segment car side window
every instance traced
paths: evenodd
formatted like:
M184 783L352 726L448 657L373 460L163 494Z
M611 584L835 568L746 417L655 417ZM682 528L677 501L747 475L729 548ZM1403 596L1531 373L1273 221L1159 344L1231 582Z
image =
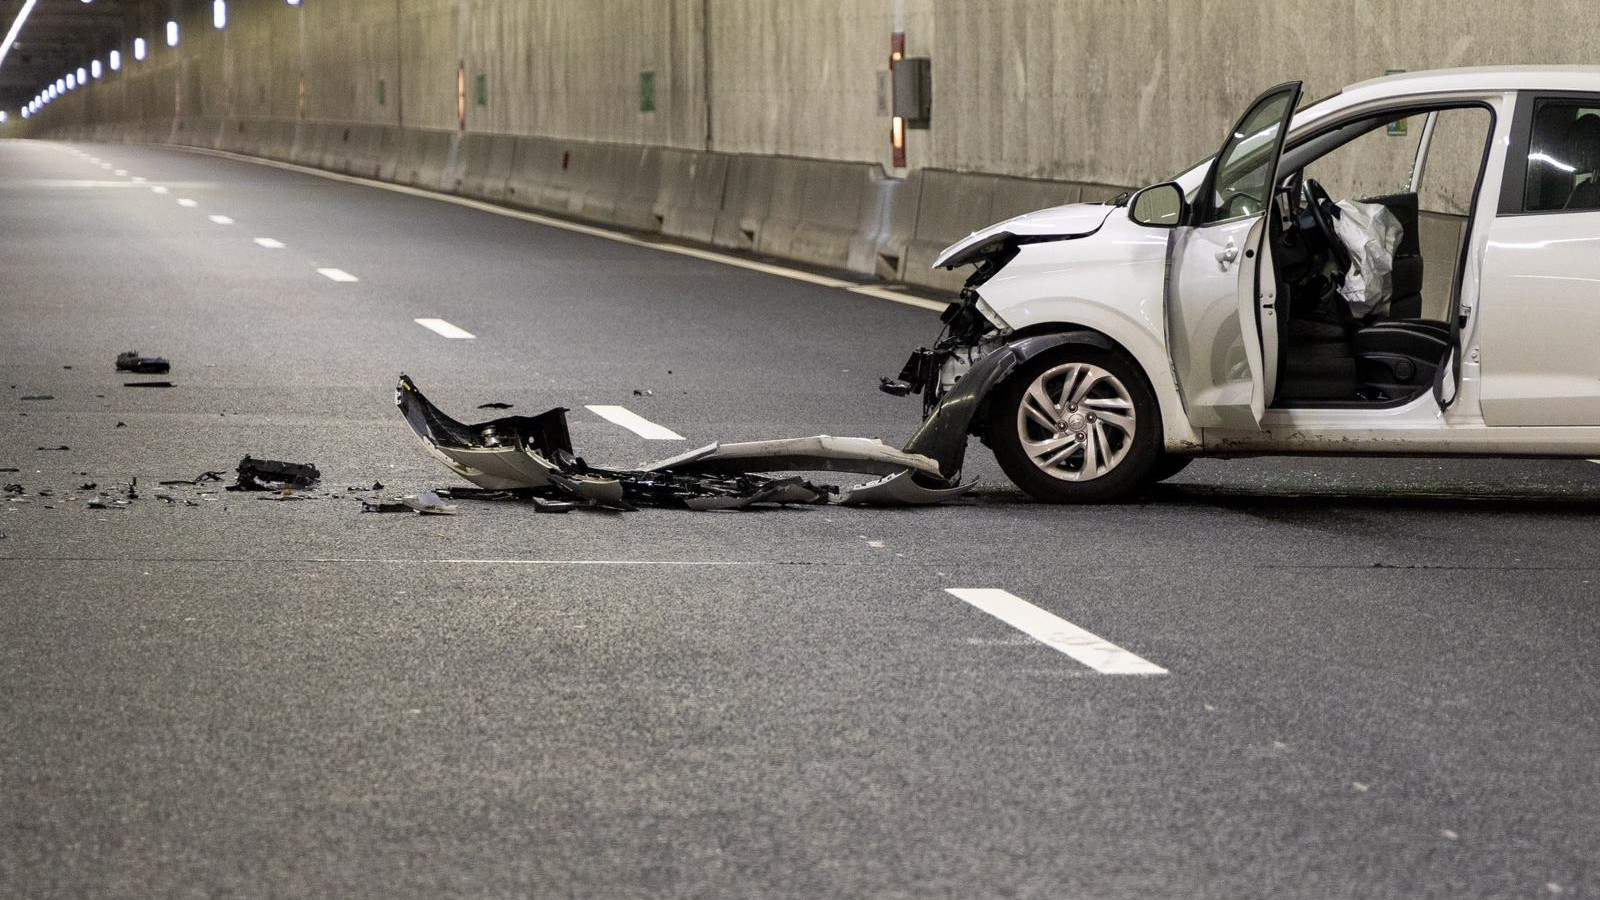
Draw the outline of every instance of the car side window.
M1593 103L1543 99L1535 107L1527 156L1524 203L1528 212L1583 209L1600 211L1600 110Z
M1225 146L1216 175L1211 207L1203 221L1216 221L1263 212L1272 192L1269 182L1276 166L1281 124L1285 117L1286 107L1295 96L1285 92L1253 110Z

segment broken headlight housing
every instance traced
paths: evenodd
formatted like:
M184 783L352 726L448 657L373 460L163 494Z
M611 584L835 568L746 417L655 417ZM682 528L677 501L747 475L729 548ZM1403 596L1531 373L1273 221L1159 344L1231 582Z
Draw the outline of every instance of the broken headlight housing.
M958 301L951 304L941 313L942 329L933 347L919 347L913 351L897 377L880 379L880 390L899 397L917 393L923 397L923 416L927 416L939 401L977 361L995 348L1009 329L998 315L983 299L977 289L995 275L1020 252L1020 244L1013 235L1003 234L950 260L946 267L977 263L965 283Z

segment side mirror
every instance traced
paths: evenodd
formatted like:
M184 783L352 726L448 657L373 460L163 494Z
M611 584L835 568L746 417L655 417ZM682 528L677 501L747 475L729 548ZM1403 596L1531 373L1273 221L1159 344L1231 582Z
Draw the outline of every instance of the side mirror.
M1136 223L1151 227L1171 228L1182 224L1187 215L1188 206L1180 186L1172 181L1141 189L1130 201L1130 218Z

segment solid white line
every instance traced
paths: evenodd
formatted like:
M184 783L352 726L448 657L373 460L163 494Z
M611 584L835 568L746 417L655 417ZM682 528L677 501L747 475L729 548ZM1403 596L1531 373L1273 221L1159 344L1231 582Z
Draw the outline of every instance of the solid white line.
M176 201L178 205L187 208L193 208L198 205L197 201L187 198L180 198Z
M999 589L967 589L951 588L947 592L1093 669L1108 674L1167 674L1166 670L1014 595Z
M151 191L156 194L167 194L170 190L164 186L152 186Z
M225 215L210 215L208 218L214 223L220 225L229 225L234 224L234 220Z
M415 318L414 322L444 337L454 339L474 339L475 335L445 320L437 318Z
M607 405L589 405L585 407L598 415L647 439L654 440L685 440L682 436L664 427L646 419L621 406Z
M336 282L358 282L359 278L341 269L328 267L326 268L319 268L315 271Z
M854 282L708 250L663 242L671 238L647 240L629 234L552 217L498 206L487 202L435 192L424 189L331 172L311 167L207 148L152 145L166 149L209 155L245 162L457 205L485 212L622 243L704 260L904 304L937 311L943 310L950 304L917 297L872 285L860 285Z
M262 247L270 249L282 249L285 245L276 239L265 237L259 237L254 239L254 243Z
M903 304L941 312L950 305L949 301L937 301L902 293L885 288L869 285L858 285L847 289L851 292Z
M767 565L767 563L748 561L646 560L570 560L548 559L485 559L408 557L404 558L313 558L305 561L315 563L378 563L407 565L419 563L466 564L557 566L666 566L670 567L705 566L746 566Z

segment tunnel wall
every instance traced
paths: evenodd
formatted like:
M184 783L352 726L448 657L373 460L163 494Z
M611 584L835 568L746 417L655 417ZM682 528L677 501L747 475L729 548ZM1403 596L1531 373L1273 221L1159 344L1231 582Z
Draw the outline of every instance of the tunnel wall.
M222 149L410 184L930 285L952 286L958 278L925 270L938 248L991 220L1054 203L1103 197L1169 176L1205 154L1251 96L1276 81L1302 77L1310 98L1386 71L1470 64L1590 62L1600 57L1600 32L1570 25L1587 21L1582 0L1551 0L1532 11L1485 0L1441 0L1428 4L1355 0L1241 0L1225 4L1183 0L743 0L308 0L298 8L273 0L233 0L227 30L211 28L209 4L192 4L175 50L159 40L170 3L129 3L129 32L151 40L150 56L100 80L63 97L13 132L176 143ZM934 109L930 128L909 131L906 168L893 169L882 96L891 31L904 30L908 55L931 58Z

